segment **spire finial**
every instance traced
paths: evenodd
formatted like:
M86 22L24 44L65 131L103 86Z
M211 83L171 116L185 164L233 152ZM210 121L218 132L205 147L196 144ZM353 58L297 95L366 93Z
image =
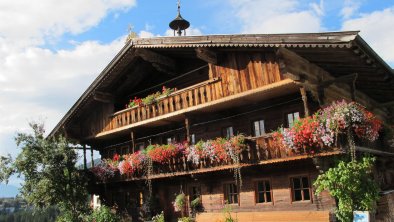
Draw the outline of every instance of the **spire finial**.
M180 37L182 35L182 31L185 36L186 34L186 30L190 25L190 24L187 20L183 19L180 12L181 2L180 0L177 0L178 15L177 16L173 21L169 23L170 28L174 30L174 37L176 32Z

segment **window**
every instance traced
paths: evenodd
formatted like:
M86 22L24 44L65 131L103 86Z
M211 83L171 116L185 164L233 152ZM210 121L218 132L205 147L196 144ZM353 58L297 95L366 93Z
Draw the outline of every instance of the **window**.
M292 187L292 197L293 201L300 201L311 200L310 193L309 181L308 177L296 177L291 179Z
M229 184L225 184L224 188L225 188L224 196L225 200L228 204L238 204L238 192L237 187L234 182Z
M223 136L226 136L224 137L229 138L233 136L234 135L233 131L233 127L231 126L224 128L223 131Z
M254 121L253 124L254 136L256 136L257 137L262 135L266 133L265 132L264 120L257 120L259 121Z
M262 181L258 181L256 184L256 203L263 203L272 202L271 195L271 188L270 183L268 180L264 180Z
M135 148L135 151L140 151L144 149L145 147L145 146L144 142L139 142L141 143L136 143L135 146L136 150Z
M170 137L166 139L167 143L167 144L171 144L173 140L172 139L171 137Z
M300 117L299 112L295 112L287 114L288 127L292 127L295 121L299 119Z

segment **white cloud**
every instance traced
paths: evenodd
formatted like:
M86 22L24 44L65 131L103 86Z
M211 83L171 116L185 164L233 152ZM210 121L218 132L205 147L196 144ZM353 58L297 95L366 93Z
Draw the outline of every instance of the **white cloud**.
M55 52L49 50L36 47L28 47L23 51L18 53L10 54L5 58L5 62L0 63L0 69L5 80L0 82L0 125L0 155L7 151L11 151L15 147L1 147L8 140L12 140L11 136L18 130L26 129L29 121L42 117L47 119L47 129L51 130L55 125L104 67L123 46L125 37L124 36L108 44L101 44L97 42L84 42L70 50L62 50Z
M361 0L345 0L343 8L342 8L340 13L341 15L344 19L348 19L356 13L360 7L362 2Z
M86 0L82 1L78 0L59 1L47 0L40 0L40 2L25 0L17 1L0 1L0 32L0 36L9 42L13 41L19 47L31 45L43 44L46 38L50 39L58 37L65 33L79 34L96 25L112 10L126 10L135 5L137 0Z
M20 0L22 1L0 1L0 32L0 146L0 156L9 153L16 154L17 150L13 139L15 132L28 130L28 121L40 119L46 119L46 129L50 131L93 80L120 49L124 43L125 36L106 44L95 41L78 42L69 40L73 47L72 49L50 50L42 46L57 39L66 33L77 34L84 32L95 26L111 12L117 13L135 6L137 0L86 0L82 2L78 0L61 1L43 0L38 3L34 1Z
M321 31L321 18L324 14L323 0L319 4L313 3L306 8L302 8L303 4L299 1L295 0L284 0L280 1L262 0L231 0L231 2L234 12L231 16L236 16L242 24L242 33L280 33L303 32L316 32Z
M356 18L347 20L343 23L342 30L361 30L360 34L371 46L384 60L390 63L394 63L394 45L392 42L394 35L394 7L390 7L381 11L375 11L371 13L367 14L363 14Z

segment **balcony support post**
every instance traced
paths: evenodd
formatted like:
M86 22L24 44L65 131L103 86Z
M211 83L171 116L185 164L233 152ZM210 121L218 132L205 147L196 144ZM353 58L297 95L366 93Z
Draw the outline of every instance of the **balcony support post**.
M83 144L83 151L84 165L84 170L88 169L87 168L87 164L86 151L86 144Z
M132 151L133 154L135 151L135 138L134 131L132 131L130 132L131 140L131 150L129 149L129 154L130 152L131 151Z
M305 117L308 117L309 115L309 111L308 102L307 95L306 91L304 87L302 87L301 86L300 91L302 98L304 106L304 109Z
M94 161L93 150L93 146L90 147L91 153L91 166L93 169L94 165Z
M188 117L185 118L185 122L186 134L187 141L190 145L191 140L190 135L190 121Z

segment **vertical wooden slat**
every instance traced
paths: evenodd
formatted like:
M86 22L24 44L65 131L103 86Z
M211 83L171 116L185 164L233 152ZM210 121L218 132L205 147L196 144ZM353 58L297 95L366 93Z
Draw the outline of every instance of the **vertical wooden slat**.
M135 110L137 109L132 109L131 112L131 119L132 123L135 123L136 121L135 114Z
M193 94L192 90L190 90L188 91L189 105L188 103L189 107L193 106L193 101L194 103L193 98Z
M184 109L188 107L188 102L186 98L187 98L187 92L183 92L181 95L182 101L182 109Z
M200 104L200 99L199 92L198 88L197 88L193 90L194 96L194 105L196 105Z
M163 100L164 108L164 114L170 113L169 112L169 102L168 98L166 98Z
M205 92L205 87L203 86L199 88L200 95L201 103L202 104L206 103Z
M179 94L175 96L175 108L176 110L180 110L182 105L180 103L180 95Z
M141 121L141 108L143 107L138 107L136 111L137 113L137 122Z
M211 89L210 85L206 85L205 88L206 95L207 99L207 103L208 102L212 101L211 94Z
M169 102L169 110L170 112L174 112L175 111L174 106L174 100L173 96L172 96L168 98Z
M157 104L158 108L158 116L162 115L163 113L163 106L162 108L163 101L159 101Z

